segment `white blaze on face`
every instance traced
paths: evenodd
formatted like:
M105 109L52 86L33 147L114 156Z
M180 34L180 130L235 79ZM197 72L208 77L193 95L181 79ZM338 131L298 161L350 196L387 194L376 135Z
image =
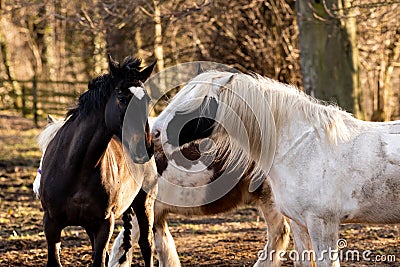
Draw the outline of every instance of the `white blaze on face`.
M167 133L166 130L170 121L173 119L175 113L175 109L168 109L168 105L167 107L156 119L152 121L152 125L151 130L153 132L156 130L160 132L160 138L156 139L153 139L154 144L157 146L162 146L162 148L165 154L170 155L175 151L177 150L177 147L172 146L172 145L167 143L168 139Z
M145 93L144 88L140 87L135 87L133 86L129 88L129 89L134 96L140 100L144 97Z

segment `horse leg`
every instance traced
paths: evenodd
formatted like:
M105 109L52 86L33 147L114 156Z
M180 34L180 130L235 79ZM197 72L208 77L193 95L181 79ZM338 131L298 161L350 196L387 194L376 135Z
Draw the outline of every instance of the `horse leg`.
M294 239L294 243L295 251L297 252L298 258L294 259L294 267L316 267L315 262L311 253L313 250L311 240L306 227L300 225L294 221L290 219L290 223Z
M94 257L94 233L88 229L86 227L85 230L87 234L89 237L91 243L92 251L92 260Z
M124 248L123 247L124 231L128 230L123 228L114 241L110 257L110 260L108 264L108 267L115 267L119 266L124 267L129 267L131 266L133 250L133 244L137 243L139 238L139 228L137 219L135 215L132 218L131 241L130 241L132 246L128 249L130 250L126 253L126 259L127 260L122 263L119 262L122 256L125 252Z
M337 246L339 226L339 220L335 219L334 215L322 217L318 216L312 216L307 219L307 224L308 232L310 236L312 242L312 246L314 250L316 263L317 267L339 267L340 265L338 251Z
M290 227L288 223L286 218L277 210L269 194L266 198L261 198L258 205L263 215L267 225L268 242L265 246L263 251L259 255L258 259L254 266L255 267L267 266L270 267L276 267L281 266L280 255L279 256L280 251L285 251L288 245L290 238Z
M113 212L112 214L111 212L109 218L105 219L101 221L99 226L95 232L94 237L94 254L92 267L106 267L108 260L108 254L107 250L108 248L108 244L111 238L114 227L115 220Z
M172 235L169 231L167 222L164 217L155 221L154 227L155 237L155 245L158 256L159 262L159 267L179 267L181 266Z
M50 218L49 217L47 211L46 213L45 211L43 220L44 224L44 230L46 238L48 249L48 258L46 266L49 267L61 267L60 257L61 239L61 232L63 227L62 227L56 222Z
M146 267L153 267L153 257L152 248L153 234L154 210L154 198L149 195L141 188L139 192L133 202L132 206L136 215L139 227L140 234L138 242L141 250L142 255L144 259Z

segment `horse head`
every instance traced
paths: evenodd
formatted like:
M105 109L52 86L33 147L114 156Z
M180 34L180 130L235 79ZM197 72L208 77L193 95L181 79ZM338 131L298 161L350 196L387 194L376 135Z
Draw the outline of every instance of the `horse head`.
M246 168L251 165L252 160L258 163L261 169L267 173L273 162L275 147L275 124L273 116L269 109L269 104L264 91L259 89L261 85L256 77L224 71L210 71L197 76L176 94L172 101L160 115L154 124L152 131L154 146L162 150L167 154L171 154L182 144L199 139L208 137L213 140L209 144L220 151L230 151L230 159L226 162L238 162ZM252 192L257 189L262 183L264 179L254 178L248 189Z
M105 112L105 121L108 128L111 132L121 140L123 140L125 145L129 148L133 161L137 163L145 163L153 154L153 145L151 139L150 131L147 118L148 116L148 105L151 99L143 85L152 72L156 62L155 62L144 68L140 68L141 60L129 57L125 58L121 64L113 60L109 54L108 59L110 72L111 84L113 88L111 96L107 102ZM124 131L126 135L123 139L122 133L123 123L127 123L127 127L128 131Z
M176 147L182 146L184 144L196 140L210 137L216 126L222 122L216 121L217 112L221 104L219 100L219 92L231 80L234 75L233 73L222 73L225 75L216 75L211 72L206 72L197 76L191 81L176 95L168 106L164 110L157 119L152 130L153 141L156 147L162 147L166 153L174 151Z

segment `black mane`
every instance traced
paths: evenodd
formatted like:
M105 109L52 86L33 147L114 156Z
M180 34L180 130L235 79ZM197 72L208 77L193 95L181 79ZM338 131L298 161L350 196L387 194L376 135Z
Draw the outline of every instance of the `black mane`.
M89 81L88 86L88 90L80 95L76 106L68 110L66 117L67 119L69 116L76 117L78 114L85 115L94 110L97 110L103 107L111 95L112 91L117 83L122 80L131 80L138 79L138 72L140 71L141 59L130 56L126 57L121 65L115 61L112 67L110 67L112 73L104 74L96 77Z

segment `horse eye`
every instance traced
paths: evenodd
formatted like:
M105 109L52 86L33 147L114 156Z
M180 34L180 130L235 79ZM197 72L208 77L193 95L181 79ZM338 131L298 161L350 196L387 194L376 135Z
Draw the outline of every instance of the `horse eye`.
M128 100L126 97L120 96L122 97L118 97L119 102L124 105L127 105L129 101Z

